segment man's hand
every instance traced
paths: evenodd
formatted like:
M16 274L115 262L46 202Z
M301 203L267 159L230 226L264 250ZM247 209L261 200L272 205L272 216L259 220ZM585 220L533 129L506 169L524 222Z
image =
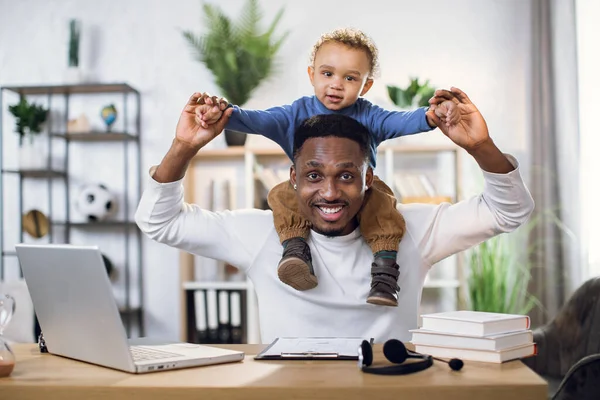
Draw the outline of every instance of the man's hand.
M219 135L224 128L233 110L234 109L228 109L224 112L219 109L219 107L207 103L205 98L200 105L198 100L202 98L202 93L196 92L190 97L181 114L176 129L176 141L186 145L192 149L198 150ZM218 114L220 118L216 120L211 124L206 123L205 118L213 119Z
M476 149L490 139L486 122L477 108L471 101L466 94L459 89L453 87L449 90L436 90L434 96L429 101L432 107L428 112L428 116L434 121L440 130L456 144L469 152ZM454 106L453 108L448 102L452 102Z
M507 173L515 169L504 154L499 150L489 135L487 124L479 111L464 92L457 88L453 87L449 90L437 90L430 100L431 107L428 113L430 118L434 120L440 130L456 144L471 154L482 169L488 172L503 174ZM453 102L458 112L456 118L448 116L449 107L448 101ZM438 115L446 116L442 121Z
M201 118L203 114L202 110L206 110L207 107L212 108L212 105L202 104L198 104L198 99L203 95L200 93L194 93L187 102L182 112L177 125L175 138L169 150L157 168L154 172L153 177L157 182L163 183L176 181L183 178L190 162L199 150L221 133L225 126L234 109L227 109L216 123L207 127L203 127L204 123Z
M219 98L216 96L211 96L208 92L203 92L198 100L197 99L197 104L202 105L206 107L198 109L201 125L205 128L217 122L220 118L223 112L225 111L229 104L229 102L223 97Z

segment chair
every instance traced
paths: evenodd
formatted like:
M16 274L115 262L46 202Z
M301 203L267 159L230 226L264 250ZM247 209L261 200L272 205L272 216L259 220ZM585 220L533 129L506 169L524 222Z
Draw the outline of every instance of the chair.
M592 398L599 399L598 386L580 384L579 380L583 376L589 376L600 371L598 366L600 355L600 276L589 280L579 287L559 312L552 322L534 331L534 339L538 347L538 356L527 358L522 361L549 382L549 398L554 400L575 398L580 399ZM588 398L588 393L578 392L575 397L555 397L559 396L573 396L569 390L593 390Z
M579 361L568 371L551 400L596 400L600 398L600 354L595 354L590 356L585 357Z

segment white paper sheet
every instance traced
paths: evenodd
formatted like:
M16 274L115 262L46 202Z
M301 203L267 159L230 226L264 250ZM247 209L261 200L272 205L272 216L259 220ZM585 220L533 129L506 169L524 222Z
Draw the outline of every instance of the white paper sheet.
M353 337L283 337L275 340L273 344L260 355L263 356L279 356L283 358L290 357L320 357L325 358L348 357L358 357L358 349L364 339Z

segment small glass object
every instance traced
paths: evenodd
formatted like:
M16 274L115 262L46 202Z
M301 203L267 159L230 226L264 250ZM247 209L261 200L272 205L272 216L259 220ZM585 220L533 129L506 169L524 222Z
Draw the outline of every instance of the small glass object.
M15 358L14 354L10 348L7 341L3 336L4 330L12 318L15 311L15 301L13 297L7 294L0 293L0 378L9 376L13 371L15 364Z

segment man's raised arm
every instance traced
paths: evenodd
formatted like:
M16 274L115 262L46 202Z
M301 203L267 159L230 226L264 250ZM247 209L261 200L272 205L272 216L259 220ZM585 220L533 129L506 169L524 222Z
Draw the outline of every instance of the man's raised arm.
M199 150L219 135L225 126L233 110L228 108L215 124L202 127L203 114L211 112L211 107L197 103L203 94L196 92L190 98L184 107L179 119L176 129L176 134L171 147L157 168L153 176L156 181L160 183L174 182L183 178L190 162ZM221 112L216 105L214 112Z
M466 95L459 89L453 88L449 91L439 89L430 101L432 106L429 114L436 122L441 131L457 145L466 150L482 168L485 184L483 194L451 205L446 203L435 207L414 207L403 211L405 215L412 214L412 218L407 218L407 226L411 220L420 222L407 227L407 231L411 232L421 251L422 256L430 266L448 256L467 249L501 233L513 231L528 220L534 208L534 202L520 175L517 160L504 154L494 143L489 135L487 125L479 111ZM442 103L449 100L454 102L460 110L459 118L449 122L439 120L438 115L444 115Z

